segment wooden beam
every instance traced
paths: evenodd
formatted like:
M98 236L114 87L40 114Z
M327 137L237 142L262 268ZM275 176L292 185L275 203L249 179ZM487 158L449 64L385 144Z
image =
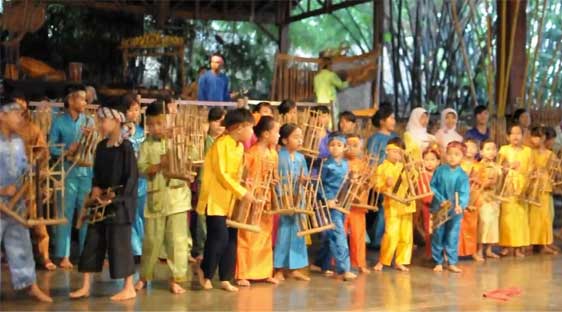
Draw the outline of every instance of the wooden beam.
M373 1L374 0L348 0L336 4L332 4L331 1L325 1L322 8L310 11L297 15L289 17L288 22L292 23L307 18L324 14L328 14L343 8L351 7L357 5Z
M255 23L257 27L269 37L272 41L277 42L279 38L273 33L267 29L264 25L259 23Z

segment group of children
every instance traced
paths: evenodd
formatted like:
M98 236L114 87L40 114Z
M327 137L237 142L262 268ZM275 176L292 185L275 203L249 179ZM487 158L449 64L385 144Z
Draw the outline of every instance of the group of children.
M59 266L70 269L70 229L85 200L105 206L112 216L100 222L84 225L80 230L80 257L78 271L83 273L82 287L70 294L71 299L90 296L91 273L100 272L107 256L111 278L124 279L123 290L113 296L114 300L132 299L153 280L155 266L163 257L172 273L168 288L175 294L185 293L181 283L186 281L190 261L203 289L213 289L212 280L218 268L220 288L231 292L260 281L276 284L289 277L304 281L311 280L303 270L309 267L326 275L354 280L353 268L362 273L370 273L366 257L367 228L375 227L372 243L380 245L380 256L374 268L377 272L393 264L399 271L408 271L414 247L414 232L419 229L425 242L425 255L435 261L434 271L462 271L457 265L459 256L471 256L476 260L499 257L492 248L501 245L501 255L525 256L531 246L538 245L543 252L553 253L553 202L548 167L555 156L549 149L550 132L541 126L528 131L518 124L508 126L508 144L498 149L493 140L464 139L456 130L457 113L452 110L443 110L441 128L435 137L426 130L430 115L422 108L413 109L403 140L395 131L396 121L391 106L383 104L371 119L376 132L366 141L357 132L356 118L350 111L339 114L338 131L329 131L329 111L324 105L316 108L324 132L320 134L319 158L324 159L320 167L299 152L303 146L304 130L297 123L297 105L288 99L279 105L280 119L275 119L270 103L260 103L253 114L246 108L231 109L211 108L208 115L208 135L205 141L205 160L198 176L192 182L170 177L167 172L168 120L165 116L178 110L173 101L150 104L146 111L146 129L140 127L140 98L126 95L117 105L100 107L96 113L97 123L85 114L85 90L79 86L69 90L65 103L65 112L54 120L49 137L51 155L62 155L67 159L65 180L64 209L68 224L55 227L55 257L62 259ZM308 261L310 237L299 235L301 214L261 215L258 233L227 226L233 210L238 205L251 206L260 201L252 190L260 181L271 180L272 188L282 192L280 186L289 184L296 195L301 191L299 181L315 175L323 182L316 199L328 207L333 228L320 233L320 247L313 261ZM28 168L24 144L16 133L24 107L10 101L0 107L0 169L0 198L3 205L9 202L21 182L19 178ZM6 215L2 215L0 229L15 289L28 288L33 296L44 301L52 300L37 287L29 231ZM358 194L348 214L340 211L337 195L346 178L363 172L370 166L376 166L376 173ZM95 124L103 138L97 145L92 167L72 164L71 160L80 147L77 142L84 131L94 131ZM423 172L414 178L432 194L415 200L401 199L396 194L416 160L422 164ZM538 181L543 185L535 202L530 203L525 196L529 186ZM365 204L377 192L380 200L376 214L365 209ZM444 210L447 218L434 226L431 215ZM139 280L134 284L135 256L141 256ZM272 190L264 205L268 211L274 203ZM48 269L54 266L47 253L42 259ZM477 121L487 111L480 106L476 111ZM487 128L475 127L476 133L486 135ZM65 148L55 148L52 144L63 144Z

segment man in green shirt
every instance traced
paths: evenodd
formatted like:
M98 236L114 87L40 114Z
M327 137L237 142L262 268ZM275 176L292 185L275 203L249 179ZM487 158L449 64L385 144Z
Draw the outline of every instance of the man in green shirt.
M335 103L332 107L333 111L333 116L338 116L339 110L336 103L337 97L337 90L346 89L349 85L349 79L343 82L338 75L330 69L331 65L331 59L323 56L320 63L320 70L314 78L314 90L316 97L316 103Z

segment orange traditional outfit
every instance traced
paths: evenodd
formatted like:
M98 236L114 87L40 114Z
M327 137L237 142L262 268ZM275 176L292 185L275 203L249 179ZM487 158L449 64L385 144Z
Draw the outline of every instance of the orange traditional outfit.
M350 262L352 267L361 268L367 268L366 259L366 214L367 210L363 208L352 207L345 223L346 232L349 233ZM364 160L358 158L348 157L349 171L359 173L365 168L365 164ZM359 204L367 204L368 198L368 192L363 192Z
M265 214L261 214L260 227L261 231L257 233L242 230L238 231L237 254L236 279L255 280L262 280L272 277L273 273L273 249L272 244L273 222L272 216ZM249 181L264 181L269 172L273 171L274 177L277 177L278 155L274 148L268 148L264 150L261 145L255 144L246 153L246 162L245 164ZM272 203L267 203L266 208Z
M470 256L476 253L477 249L478 213L478 199L479 195L477 190L474 189L471 182L471 187L470 198L468 207L464 210L462 219L458 247L459 249L458 256ZM479 165L476 161L470 160L466 160L462 162L461 167L469 177L470 181L476 180L479 172Z

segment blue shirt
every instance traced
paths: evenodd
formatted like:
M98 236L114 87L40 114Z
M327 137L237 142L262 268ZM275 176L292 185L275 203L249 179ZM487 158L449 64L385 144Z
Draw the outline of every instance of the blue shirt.
M230 101L229 88L229 82L227 76L223 73L215 74L211 71L207 71L206 73L202 75L199 79L198 86L198 93L197 100L202 101Z
M466 132L464 138L467 139L472 139L477 141L478 142L482 142L489 139L490 137L490 131L488 127L485 134L480 133L476 127L474 127Z
M51 127L49 138L51 144L64 144L64 150L67 150L70 146L72 144L79 141L82 133L82 128L87 127L94 127L95 125L94 120L81 112L75 122L67 111L55 119ZM67 178L83 177L92 178L92 167L82 167L76 166L69 172L65 172ZM60 147L50 146L50 152L52 156L59 156L64 152ZM65 168L67 169L73 164L65 160Z
M141 125L136 125L135 130L135 132L133 136L128 139L132 143L135 154L136 159L139 159L140 145L144 142L146 138L143 127L139 126ZM138 186L138 195L142 195L146 194L147 188L147 180L143 177L139 177Z
M18 135L12 135L10 139L5 138L0 132L0 189L14 184L18 190L21 186L23 181L23 176L29 168L25 152L25 146L23 140ZM10 200L10 197L0 196L0 201L6 205ZM24 205L24 201L20 200L17 205L17 210L21 210Z
M345 178L348 171L348 161L345 159L343 159L338 162L334 158L330 157L324 162L322 167L321 178L324 191L324 194L319 194L319 198L324 198L325 194L325 200L330 200L335 199L340 188L343 183Z
M319 159L321 159L329 157L330 155L328 147L329 140L331 132L327 130L326 131L326 135L320 140L319 147Z
M462 209L467 207L469 200L470 188L469 177L459 165L454 169L447 164L443 164L438 167L434 173L431 180L430 185L433 195L431 206L431 211L434 212L438 211L442 202L446 200L450 201L452 205L450 209L454 208L455 202L455 193L458 193L459 197L459 203Z
M304 155L298 152L294 152L294 157L292 160L289 151L285 147L281 147L278 157L278 165L280 177L280 184L288 184L288 176L290 173L293 184L294 184L296 188L299 179L301 175L308 175L308 167Z
M367 147L369 154L379 157L378 162L381 163L383 162L386 156L386 146L389 140L399 136L395 132L391 132L389 135L379 132L377 132L370 137L367 142Z

